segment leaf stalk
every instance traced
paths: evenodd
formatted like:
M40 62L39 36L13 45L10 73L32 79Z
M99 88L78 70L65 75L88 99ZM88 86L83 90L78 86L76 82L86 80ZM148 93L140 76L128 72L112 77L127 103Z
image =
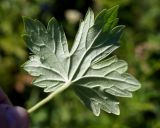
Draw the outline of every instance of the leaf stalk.
M60 88L59 88L55 91L50 94L45 98L39 102L29 109L27 111L29 114L33 112L48 102L52 99L54 98L52 97L54 97L61 92L68 88L71 84L71 82L69 82L65 84Z

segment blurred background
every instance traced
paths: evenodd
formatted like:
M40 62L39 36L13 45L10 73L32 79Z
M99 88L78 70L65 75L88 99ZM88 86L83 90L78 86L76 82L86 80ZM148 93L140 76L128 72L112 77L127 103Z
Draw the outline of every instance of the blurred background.
M134 98L120 98L121 104L120 103L121 115L117 116L103 112L100 117L96 117L82 104L77 96L71 90L67 90L57 96L51 101L37 111L30 115L31 121L31 128L160 128L160 0L0 0L0 87L7 93L13 104L29 108L48 95L42 92L43 90L31 85L32 77L27 74L20 66L27 60L30 53L25 44L21 36L24 31L22 16L26 16L38 19L46 25L50 18L54 16L63 26L70 45L71 46L78 28L79 21L83 18L88 8L91 7L96 14L103 9L111 7L118 4L120 5L119 14L120 19L119 24L124 24L126 27L120 42L121 46L116 52L119 58L126 60L129 65L129 72L135 76L142 84L142 88L134 93Z

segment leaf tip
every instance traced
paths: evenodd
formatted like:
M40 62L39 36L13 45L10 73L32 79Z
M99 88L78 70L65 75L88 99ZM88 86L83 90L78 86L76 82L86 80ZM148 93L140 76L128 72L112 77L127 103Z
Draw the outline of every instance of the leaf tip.
M24 24L29 21L33 21L34 20L26 16L22 16L23 22Z
M120 110L118 109L119 110L115 113L114 114L118 116L120 115Z
M113 10L116 12L117 12L120 6L118 5L113 6L112 8L108 9L108 11Z
M90 7L88 7L88 12L92 12L91 11L93 12L92 8Z
M91 21L94 21L94 14L93 10L89 7L84 19L86 19L84 21L91 18Z
M52 25L56 23L57 24L58 24L57 20L53 17L49 20L47 27L47 30L49 30L49 29Z
M141 84L137 79L137 87L135 91L141 88Z

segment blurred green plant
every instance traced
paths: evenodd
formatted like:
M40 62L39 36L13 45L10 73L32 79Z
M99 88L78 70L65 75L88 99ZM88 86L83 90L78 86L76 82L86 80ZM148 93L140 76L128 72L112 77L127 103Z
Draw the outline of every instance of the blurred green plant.
M125 30L121 39L121 48L116 52L119 58L124 58L129 64L129 72L138 78L143 85L140 91L135 92L135 96L131 99L120 99L121 105L120 104L121 111L121 115L117 117L113 115L106 116L107 114L102 112L102 113L98 120L77 101L73 92L69 90L67 90L63 93L55 98L53 102L46 103L46 106L37 111L31 115L31 127L34 128L87 128L107 128L105 127L114 128L160 128L159 118L160 120L160 92L159 85L160 81L159 77L160 70L159 66L160 62L159 58L160 58L159 52L160 42L160 0L111 0L113 1L105 0L95 0L95 2L91 4L91 0L38 0L0 0L0 84L3 88L10 96L10 90L13 90L13 88L17 79L15 74L19 74L18 76L22 77L20 65L25 62L28 57L28 53L25 44L20 36L23 31L22 17L23 15L39 19L46 24L49 19L54 16L63 24L70 47L73 37L74 37L78 26L77 22L73 24L65 15L68 10L76 10L82 17L86 11L87 7L92 6L95 12L98 12L104 8L109 8L120 3L119 15L118 13L120 19L119 24L125 24L126 26ZM29 92L29 93L23 102L25 103L27 108L47 96L41 89L33 87L27 87L21 96L16 96L12 99L11 95L12 102L20 101L20 98L26 96L25 92ZM18 49L14 50L16 46L24 54L16 53ZM5 45L5 49L1 45L1 44ZM12 53L7 51L12 49ZM5 28L5 35L4 32L4 24ZM20 105L19 103L14 105ZM5 42L1 40L5 40Z

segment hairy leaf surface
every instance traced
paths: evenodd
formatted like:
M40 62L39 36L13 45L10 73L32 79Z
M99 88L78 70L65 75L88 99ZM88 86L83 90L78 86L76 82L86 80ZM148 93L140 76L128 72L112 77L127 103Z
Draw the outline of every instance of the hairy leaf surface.
M64 86L68 83L70 83L70 88L72 88L80 98L85 105L97 116L99 115L101 109L109 113L112 113L118 115L120 114L117 97L132 97L132 92L140 88L140 84L134 77L127 73L125 73L128 67L126 61L120 60L115 56L111 55L113 51L119 47L118 42L124 27L123 25L116 25L118 21L117 15L118 5L108 10L103 10L95 19L93 11L89 9L85 17L84 21L81 22L79 29L72 47L69 52L66 37L62 28L53 17L49 22L47 28L38 20L34 20L24 17L24 21L26 33L24 37L28 47L33 54L27 62L23 66L25 70L29 72L32 76L36 76L33 82L34 85L44 88L44 92L52 92Z

